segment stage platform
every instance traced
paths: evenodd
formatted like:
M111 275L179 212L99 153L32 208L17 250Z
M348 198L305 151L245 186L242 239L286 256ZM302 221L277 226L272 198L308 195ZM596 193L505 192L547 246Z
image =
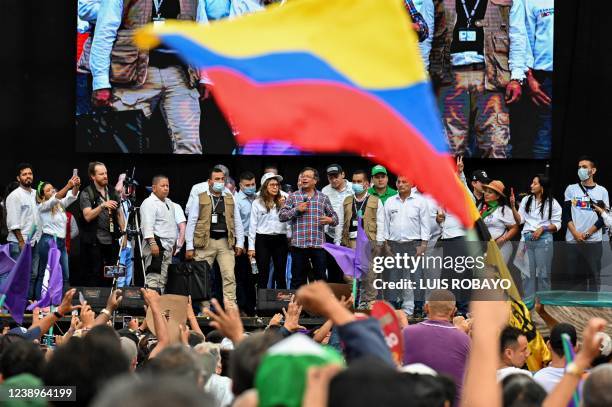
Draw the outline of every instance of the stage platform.
M580 338L585 325L590 318L597 317L605 319L608 323L605 332L612 336L612 293L608 292L588 292L566 291L549 291L537 293L541 303L550 315L559 322L564 322L569 323L575 326ZM544 322L534 310L532 310L533 319L538 329L545 336L549 335L549 329Z

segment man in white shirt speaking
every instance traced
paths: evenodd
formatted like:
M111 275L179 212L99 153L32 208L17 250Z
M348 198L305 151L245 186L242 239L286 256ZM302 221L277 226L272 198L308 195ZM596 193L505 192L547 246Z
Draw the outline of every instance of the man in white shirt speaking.
M177 226L175 218L175 210L173 202L168 197L170 188L168 178L163 175L156 175L152 181L152 194L142 202L140 209L142 234L145 241L142 251L144 259L146 272L145 283L147 287L155 289L163 293L167 280L167 274L168 266L171 262L177 237Z

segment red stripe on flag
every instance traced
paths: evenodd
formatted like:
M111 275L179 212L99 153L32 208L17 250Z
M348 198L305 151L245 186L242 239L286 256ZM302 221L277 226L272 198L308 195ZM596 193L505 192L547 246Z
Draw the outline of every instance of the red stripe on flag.
M380 99L366 92L341 84L323 81L301 81L262 85L252 82L237 72L221 68L206 70L214 85L212 89L216 99L228 119L239 132L238 141L243 144L252 141L287 141L302 149L315 152L351 152L361 155L374 154L374 159L395 173L404 175L417 185L422 192L428 193L445 208L459 217L465 226L472 226L468 209L463 197L462 186L457 181L450 155L437 152L415 128Z

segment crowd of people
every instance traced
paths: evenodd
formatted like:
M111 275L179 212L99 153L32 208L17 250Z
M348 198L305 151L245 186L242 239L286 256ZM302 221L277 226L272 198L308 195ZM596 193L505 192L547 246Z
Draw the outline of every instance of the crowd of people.
M60 252L65 292L70 285L68 251L71 239L80 239L79 270L89 286L109 286L110 279L104 277L104 268L121 263L126 269L126 275L119 278L118 287L134 285L134 253L141 237L145 286L164 294L170 264L191 261L207 262L210 266L214 298L238 303L244 315L256 315L257 289L298 289L309 281L324 280L331 283L351 283L353 272L326 250L329 244L356 249L360 222L368 243L368 255L381 257L408 256L435 256L440 249L443 255L458 256L467 231L457 218L421 192L404 176L398 176L393 189L389 184L389 174L383 166L375 165L369 170L354 170L349 181L340 163L328 165L325 170L328 184L319 190L322 181L316 168L306 167L300 171L295 192L286 192L287 185L275 166L265 168L260 178L248 170L240 174L237 183L231 179L228 168L221 164L212 167L207 181L193 185L184 212L180 205L169 199L170 181L165 175L153 176L150 195L142 201L138 210L122 180L110 189L106 165L93 161L88 168L89 186L82 188L77 169L61 190L44 181L33 184L33 170L30 164L20 164L17 169L17 184L3 202L10 255L16 260L27 244L32 246L33 257L29 298L34 300L40 298L50 241L55 241ZM457 173L478 209L491 237L497 243L506 264L520 256L527 257L521 285L523 297L533 299L535 293L551 289L554 234L566 227L564 254L571 290L599 291L603 247L610 221L608 191L593 180L598 168L592 159L583 156L578 163L579 182L567 186L562 204L553 198L548 175L534 175L529 192L519 200L506 189L502 181L490 179L485 171L476 169L466 181L462 159L457 159ZM383 288L373 280L378 277L389 283L439 277L471 278L470 271L418 267L411 271L394 266L377 273L370 264L369 271L358 278L357 306L368 309L375 299L384 299L410 316L421 316L427 290ZM461 314L466 314L469 297L458 299ZM127 225L135 221L135 213L139 213L140 232Z
M47 405L45 398L39 396L42 385L70 390L70 399L84 406L285 406L421 406L426 407L475 406L566 406L603 407L612 404L609 387L612 382L612 340L604 331L607 321L595 317L586 324L580 342L574 326L547 318L551 331L546 343L551 356L535 369L529 370L524 366L530 355L526 333L508 325L510 306L500 297L472 301L470 319L455 316L457 309L454 295L448 290L433 290L425 305L426 321L409 325L405 318L399 318L405 351L399 360L393 358L378 320L352 310L352 299L337 298L327 283L319 281L301 287L282 315L275 315L263 331L245 332L238 309L227 300L224 308L215 300L205 311L214 329L206 333L201 330L190 300L181 324L173 325L165 319L161 296L153 289L140 289L153 320L133 318L123 329L113 329L111 314L122 302L121 290L113 291L104 310L97 315L86 302L73 306L76 289L69 289L55 312L34 318L31 327L6 328L0 337L0 395L4 405ZM308 331L300 325L302 310L323 317L324 324ZM65 332L56 332L53 341L49 342L50 330L61 317L73 314L70 328ZM68 400L68 396L55 395L52 403ZM537 312L546 312L540 305Z
M520 157L549 158L551 150L554 0L466 1L403 0L412 21L424 65L435 88L441 115L450 148L456 155L498 158ZM77 115L90 114L94 109L105 107L120 112L142 112L143 117L150 118L158 108L161 112L169 139L170 151L176 154L199 154L216 151L213 142L200 136L202 101L208 97L212 83L205 75L186 65L173 50L163 46L149 52L138 50L131 37L134 30L148 23L161 24L175 19L193 21L201 24L258 12L273 3L285 3L287 0L168 0L157 2L141 0L127 6L120 0L78 0L78 32L81 37L82 50L77 65ZM270 152L296 154L295 149L282 143L272 146L241 146L242 153L259 154ZM122 146L110 151L133 152L146 152L145 142L135 144L118 131ZM114 141L92 136L87 152L109 151ZM130 126L122 126L123 132L143 134L142 121L130 115ZM509 125L516 117L530 125L523 131ZM526 98L524 111L510 109ZM163 148L150 152L167 152Z

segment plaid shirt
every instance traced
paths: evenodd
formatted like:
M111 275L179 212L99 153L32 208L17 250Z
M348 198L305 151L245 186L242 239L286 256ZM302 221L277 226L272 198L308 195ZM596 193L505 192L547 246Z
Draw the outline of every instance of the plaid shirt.
M426 22L421 14L417 10L412 0L404 0L406 10L408 11L413 21L418 27L417 31L419 42L422 42L429 37L429 28Z
M290 194L286 201L285 206L279 211L279 218L281 222L291 222L292 234L291 246L302 248L320 248L325 242L324 225L320 225L320 218L324 216L331 217L333 221L331 225L334 226L338 225L338 217L332 206L328 197L320 191L315 190L313 197L309 199L307 195L300 190ZM309 202L307 211L302 213L297 210L297 205L302 202Z

